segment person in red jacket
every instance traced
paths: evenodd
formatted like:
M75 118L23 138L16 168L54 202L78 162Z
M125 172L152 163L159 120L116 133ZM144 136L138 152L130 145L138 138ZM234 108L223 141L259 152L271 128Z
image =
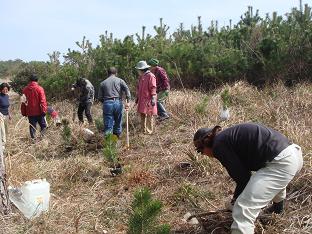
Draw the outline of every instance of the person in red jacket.
M27 116L28 117L30 126L29 125L31 139L32 138L33 140L35 137L37 123L38 123L41 129L41 134L43 134L46 128L46 122L45 117L47 110L47 105L46 98L44 90L38 83L38 77L34 74L33 73L30 77L30 81L28 85L24 88L22 92L25 100L22 101L21 108L21 112L23 116Z

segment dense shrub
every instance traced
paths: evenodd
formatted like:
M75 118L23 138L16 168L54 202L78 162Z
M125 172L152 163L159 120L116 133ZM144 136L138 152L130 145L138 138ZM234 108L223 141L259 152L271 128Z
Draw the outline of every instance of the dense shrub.
M233 26L230 20L229 25L220 28L217 21L212 22L208 29L204 30L199 16L197 25L185 30L182 23L171 36L167 33L169 28L160 18L160 25L154 27L156 35L146 35L144 25L141 34L126 36L123 40L115 38L107 32L100 36L99 44L95 47L84 37L81 42L76 42L79 50L69 50L64 56L65 60L62 66L58 59L60 52L49 53L50 63L29 64L41 75L41 83L50 95L57 98L69 95L67 91L75 78L81 76L89 78L97 90L100 82L107 77L106 70L111 66L116 66L119 71L119 76L126 80L133 91L137 82L137 73L134 67L139 60L147 60L153 57L158 58L162 66L167 70L173 87L200 87L206 89L214 88L224 83L244 79L253 84L260 86L280 79L287 84L291 85L302 80L311 81L312 67L312 16L310 7L306 5L300 9L294 8L284 17L278 16L276 12L263 18L259 16L258 11L254 12L252 7L248 7L248 11L241 16L241 20ZM13 81L14 87L19 90L24 81L25 73L25 66L19 71Z

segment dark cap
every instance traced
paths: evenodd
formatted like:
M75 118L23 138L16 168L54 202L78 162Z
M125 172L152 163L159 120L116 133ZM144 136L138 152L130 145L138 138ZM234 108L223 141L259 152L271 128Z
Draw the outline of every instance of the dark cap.
M212 132L213 128L202 128L198 129L194 135L193 140L193 141L197 141L202 139L210 133Z
M29 81L38 81L38 78L36 74L31 74L29 79L31 80Z

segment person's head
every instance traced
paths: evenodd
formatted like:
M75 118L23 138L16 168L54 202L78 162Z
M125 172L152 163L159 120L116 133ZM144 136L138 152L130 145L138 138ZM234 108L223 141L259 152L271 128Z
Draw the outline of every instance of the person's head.
M10 90L10 85L9 84L4 82L4 84L3 82L0 86L0 92L3 94L7 94Z
M86 85L86 82L84 78L81 77L77 79L76 82L76 86L78 87L82 87Z
M107 70L108 76L113 75L117 75L117 69L115 67L111 67Z
M148 63L150 65L153 67L160 65L159 64L159 60L158 60L154 58L153 58L149 60Z
M136 66L135 68L137 69L139 74L143 74L144 73L148 70L149 70L150 66L145 62L147 61L139 61Z
M193 142L197 152L208 156L213 156L212 150L214 139L217 133L221 131L223 129L219 126L216 126L212 128L202 128L198 129L193 138Z
M36 74L31 74L29 78L30 81L34 81L37 82L38 80L38 78Z

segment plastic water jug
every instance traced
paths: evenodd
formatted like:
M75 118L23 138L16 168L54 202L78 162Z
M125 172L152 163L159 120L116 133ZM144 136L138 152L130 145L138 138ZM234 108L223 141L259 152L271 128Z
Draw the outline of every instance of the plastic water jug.
M9 198L18 209L22 212L24 216L30 219L38 216L44 211L48 211L49 206L50 194L50 184L44 179L40 180L27 181L19 188L9 188Z

